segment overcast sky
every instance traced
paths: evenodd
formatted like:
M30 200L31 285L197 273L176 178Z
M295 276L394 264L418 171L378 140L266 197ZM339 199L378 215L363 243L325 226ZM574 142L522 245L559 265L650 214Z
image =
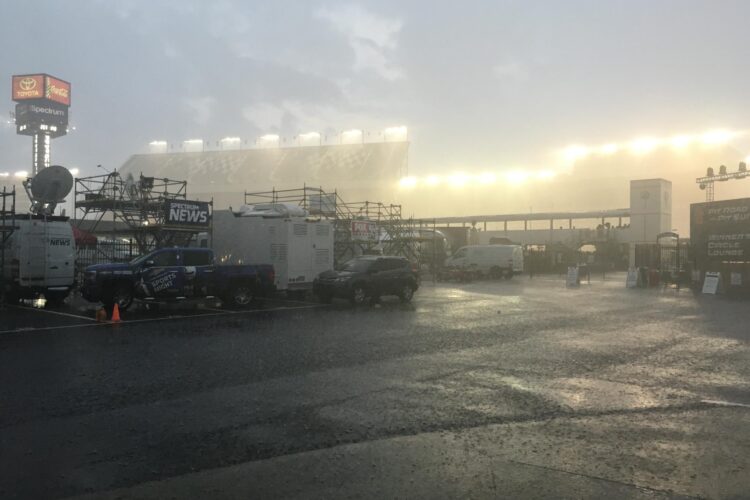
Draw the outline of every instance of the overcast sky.
M750 103L750 1L623 1L438 1L410 2L386 0L356 2L144 0L1 1L0 95L5 96L5 118L11 110L10 77L12 73L47 72L72 82L72 121L77 131L53 142L53 160L91 173L97 163L116 168L133 152L145 152L148 141L161 138L176 144L185 139L198 137L213 141L228 135L252 139L267 132L289 137L312 129L329 133L359 127L374 134L389 125L408 125L412 142L410 169L417 174L544 164L552 150L573 143L598 144L645 134L661 136L716 127L748 128ZM0 170L28 169L31 143L6 124L0 130Z

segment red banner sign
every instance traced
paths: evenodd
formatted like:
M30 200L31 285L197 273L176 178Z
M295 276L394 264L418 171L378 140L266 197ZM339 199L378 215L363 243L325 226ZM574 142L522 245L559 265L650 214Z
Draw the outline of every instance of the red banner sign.
M29 75L14 75L12 78L12 98L14 101L37 100L44 99L69 106L71 101L71 85L67 82L45 74L33 74Z
M39 74L35 75L18 75L12 77L12 99L15 101L33 99L41 99L45 97L45 91L44 86L45 80L44 75Z
M46 76L45 97L50 100L69 106L70 104L70 83L58 79L50 76Z

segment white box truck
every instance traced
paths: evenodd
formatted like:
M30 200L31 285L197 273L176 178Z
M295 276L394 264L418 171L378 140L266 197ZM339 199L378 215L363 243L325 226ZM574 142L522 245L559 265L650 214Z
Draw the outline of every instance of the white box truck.
M16 215L14 221L15 229L6 242L5 249L5 260L3 264L3 280L5 296L9 301L16 301L20 298L35 298L42 294L50 304L61 303L74 286L75 276L75 242L72 228L67 217L44 216L43 215Z
M323 219L312 219L299 215L290 215L285 212L270 212L266 211L264 215L226 210L216 210L213 215L213 231L211 242L218 263L237 264L249 263L258 264L270 264L274 266L277 290L284 290L288 292L303 291L312 289L313 280L319 273L333 269L334 261L334 228L331 221Z
M444 265L449 268L467 269L479 274L495 278L504 277L509 280L513 275L522 273L524 265L523 251L521 245L468 245L460 248L452 255L446 259Z

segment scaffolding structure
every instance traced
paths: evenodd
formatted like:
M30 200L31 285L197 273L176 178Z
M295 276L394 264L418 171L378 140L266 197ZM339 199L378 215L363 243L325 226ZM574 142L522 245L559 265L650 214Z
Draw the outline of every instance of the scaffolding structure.
M6 247L9 239L16 228L16 215L15 211L16 199L15 185L9 190L4 185L1 193L0 191L0 285L0 299L4 295L6 286L6 267L11 267L6 265ZM0 304L4 304L4 300L0 300Z
M402 256L419 265L426 264L433 268L437 260L435 239L437 234L434 220L421 220L403 217L401 205L370 201L346 202L337 191L327 192L318 187L305 186L301 188L244 193L244 205L253 206L267 204L289 204L301 207L311 216L329 219L334 223L334 258L336 265L359 255L376 254ZM372 225L374 229L369 236L363 236L362 232L357 230L358 222Z
M146 253L156 248L178 245L185 245L197 234L205 229L186 226L168 224L167 204L171 201L187 201L187 182L164 178L148 177L141 174L137 180L130 175L124 176L116 171L107 174L76 179L75 188L75 210L77 228L102 236L101 223L106 220L112 222L110 230L104 232L111 235L113 240L125 237L134 238L139 254Z

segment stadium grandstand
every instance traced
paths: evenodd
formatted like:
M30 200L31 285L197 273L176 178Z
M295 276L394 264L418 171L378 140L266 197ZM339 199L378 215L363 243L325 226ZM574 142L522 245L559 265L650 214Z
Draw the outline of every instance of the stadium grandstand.
M296 188L305 185L323 188L328 191L336 190L352 201L374 200L392 202L393 188L401 177L407 173L409 142L391 142L300 147L193 152L140 154L132 155L117 171L123 175L131 174L136 178L142 173L147 176L186 180L189 199L208 200L213 199L215 208L237 207L244 203L244 192Z

